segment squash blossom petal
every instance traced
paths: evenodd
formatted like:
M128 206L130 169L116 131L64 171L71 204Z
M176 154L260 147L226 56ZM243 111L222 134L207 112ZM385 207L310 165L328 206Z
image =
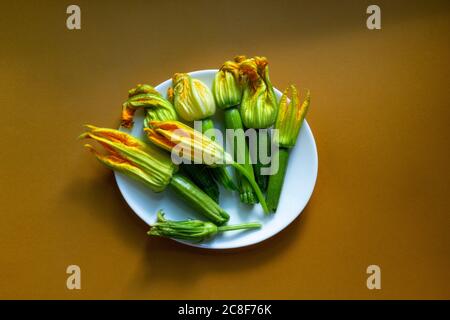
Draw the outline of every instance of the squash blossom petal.
M291 84L290 88L292 92L292 97L289 103L288 103L287 99L289 88L285 90L280 101L278 113L274 128L279 130L278 136L275 135L274 143L275 141L280 147L290 148L294 147L300 129L309 107L310 101L310 93L308 90L307 92L305 100L300 104L297 90L295 86Z
M176 120L177 116L176 112L172 104L166 99L156 90L152 86L145 84L138 84L136 88L129 90L129 98L123 103L122 110L121 125L127 128L131 128L133 124L133 118L137 109L141 108L146 110L145 125L147 126L148 122L155 120Z
M173 151L177 147L180 152L179 156L187 160L197 163L205 163L213 167L219 164L223 165L228 164L233 162L232 156L223 150L222 146L221 146L206 136L190 127L178 121L151 121L151 128L144 129L147 133L149 140L158 146L169 151ZM214 159L214 163L210 163L209 159Z
M215 100L217 107L224 109L238 105L241 103L242 93L242 89L240 81L239 68L239 64L235 62L231 61L226 61L222 66L215 76L213 83L212 90Z
M100 153L91 145L85 143L85 147L92 152L97 159L106 166L113 170L123 173L132 178L138 180L142 182L151 188L154 192L159 192L163 191L165 187L161 187L160 185L155 185L155 184L151 176L150 176L144 171L140 168L134 165L134 164L119 156L116 156L112 154L104 155Z
M176 110L180 117L186 121L200 120L212 116L215 112L215 103L213 95L210 89L202 82L200 80L194 79L189 75L184 73L176 73L173 77L173 98L175 110Z
M244 125L248 128L268 128L274 123L277 113L277 101L272 84L269 77L269 71L267 58L261 57L257 57L246 59L242 56L234 59L239 62L240 71L243 78L243 93L240 111Z
M102 154L94 149L94 147L88 144L85 145L95 156L100 162L114 170L121 172L137 180L139 180L150 187L155 192L162 192L170 182L172 176L177 169L177 166L173 164L169 156L157 148L150 146L128 134L114 129L99 128L92 126L87 126L88 131L82 134L79 138L87 138L95 140L104 148L107 153Z

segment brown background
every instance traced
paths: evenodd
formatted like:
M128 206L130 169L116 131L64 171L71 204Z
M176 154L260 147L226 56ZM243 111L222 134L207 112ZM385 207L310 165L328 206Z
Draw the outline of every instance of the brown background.
M220 4L212 1L69 1L1 1L0 38L1 175L0 194L0 298L177 298L314 298L450 298L449 135L449 57L450 6L448 1L375 1L382 9L382 31L370 31L365 27L367 1L239 1ZM315 135L319 156L319 176L312 199L300 218L274 238L254 247L225 252L212 252L187 247L168 240L146 238L147 226L133 214L120 195L111 173L92 159L76 139L84 123L117 128L120 106L129 88L142 81L156 85L176 72L215 68L236 54L266 55L271 62L271 77L279 89L293 82L312 91L313 101L308 120ZM65 26L66 7L72 3L80 4L82 11L82 31L68 31ZM77 263L82 269L82 291L66 290L66 266ZM382 268L382 290L369 291L366 287L366 266L377 263Z

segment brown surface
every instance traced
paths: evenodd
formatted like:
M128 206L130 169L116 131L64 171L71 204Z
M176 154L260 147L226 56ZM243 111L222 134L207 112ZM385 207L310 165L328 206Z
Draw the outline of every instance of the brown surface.
M2 1L0 27L0 102L3 118L0 130L1 166L0 298L293 298L450 298L449 135L449 32L450 6L446 1L376 1L382 8L382 31L368 31L365 26L367 1L299 1L272 3L238 1L239 7L195 1L189 4L151 4L146 1L123 2L75 1L82 7L82 31L68 31L65 27L65 10L68 3L57 1ZM175 72L214 68L235 54L266 55L271 61L271 77L278 88L284 88L291 82L311 89L313 101L308 119L315 135L319 156L319 176L313 197L301 217L275 238L254 247L225 253L199 250L162 239L147 239L147 227L132 212L121 197L111 173L95 162L76 139L84 123L116 127L121 103L130 87L140 82L159 83ZM70 264L79 264L82 270L82 291L67 291L65 268ZM382 291L369 291L366 287L366 266L377 263L382 269Z

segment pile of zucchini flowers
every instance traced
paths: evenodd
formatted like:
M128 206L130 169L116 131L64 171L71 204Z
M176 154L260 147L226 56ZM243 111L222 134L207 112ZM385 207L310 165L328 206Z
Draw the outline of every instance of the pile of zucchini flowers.
M87 125L80 138L95 140L104 152L100 152L90 144L84 144L101 163L114 170L122 173L141 182L154 192L161 192L170 187L208 221L193 220L175 221L166 219L162 210L157 213L157 221L150 226L149 235L172 238L195 242L200 242L210 238L221 232L260 228L259 221L228 226L229 214L219 205L219 184L228 190L238 192L241 202L249 205L260 204L266 214L276 212L287 167L290 149L294 147L310 102L309 91L301 103L296 87L292 85L286 89L278 103L269 76L268 60L264 57L253 57L237 56L234 60L225 62L215 76L211 90L202 82L185 73L175 73L166 98L149 84L140 84L128 91L128 97L122 106L121 126L130 129L134 125L133 118L136 110L143 109L145 113L143 129L146 137L145 142L123 131ZM243 130L252 128L258 131L257 139L264 139L267 154L271 149L270 144L276 144L275 153L270 155L272 160L277 162L277 171L267 175L261 170L269 165L259 158L260 151L245 145L242 164L237 162L237 142L233 143L233 154L227 153L208 130L215 127L211 117L216 113L216 109L222 109L226 129ZM187 162L177 165L172 161L171 152L176 152L180 145L193 151L176 153ZM202 121L202 133L188 125L194 121ZM235 173L234 180L225 166L230 166ZM205 161L205 156L216 161ZM262 145L257 141L256 146Z

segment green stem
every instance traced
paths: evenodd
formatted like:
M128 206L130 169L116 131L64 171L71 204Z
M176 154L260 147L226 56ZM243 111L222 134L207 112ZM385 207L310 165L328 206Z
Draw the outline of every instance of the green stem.
M263 164L260 158L260 154L261 142L265 150L266 156L269 157L270 155L270 145L271 141L270 139L270 135L267 129L263 129L266 130L266 134L261 133L261 131L257 130L257 142L255 150L256 152L256 160L253 165L255 177L255 179L259 186L262 191L266 191L267 187L268 179L268 175L264 175L261 173L261 169L270 166L270 164Z
M269 213L269 211L263 194L253 177L245 168L245 167L237 163L232 163L231 165L247 178L247 180L250 184L259 200L263 209L264 213Z
M243 178L241 174L238 171L236 176L239 186L240 198L243 203L252 204L257 202L253 189L247 179ZM244 130L241 117L239 111L236 106L228 108L224 111L225 125L227 129L232 129L237 130L239 129ZM245 160L243 165L246 171L250 173L252 177L254 177L253 168L250 162L250 156L248 147L245 142L244 155L244 160ZM237 137L235 137L234 144L234 158L237 159Z
M267 192L267 204L269 209L274 212L277 210L278 205L282 189L287 167L289 155L289 149L284 148L280 147L280 148L272 157L273 166L277 167L278 163L278 171L274 174L269 176L269 180Z
M220 167L213 168L209 168L210 173L214 178L217 181L225 187L226 189L231 190L237 190L237 188L231 176L225 167L220 166ZM204 118L206 119L202 119L202 132L203 134L210 129L214 129L214 124L211 118ZM217 140L215 136L213 135L207 135L211 140L215 141Z
M211 118L209 116L208 118L202 119L202 133L206 133L205 132L210 129L214 129L214 124ZM215 136L213 135L207 136L210 138L214 141L215 140Z
M253 229L260 228L261 226L261 224L257 222L252 222L250 223L246 223L234 225L230 225L222 226L218 227L218 232L230 231L235 230L249 229Z
M190 180L186 177L178 173L175 173L172 178L170 184L176 192L182 196L193 208L197 210L217 225L221 225L228 221L229 217L228 213L224 210L212 199L204 192L198 187Z

